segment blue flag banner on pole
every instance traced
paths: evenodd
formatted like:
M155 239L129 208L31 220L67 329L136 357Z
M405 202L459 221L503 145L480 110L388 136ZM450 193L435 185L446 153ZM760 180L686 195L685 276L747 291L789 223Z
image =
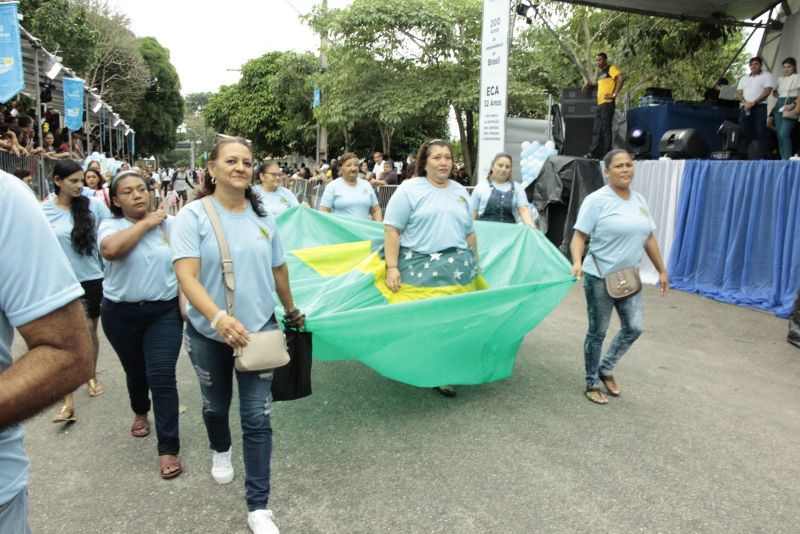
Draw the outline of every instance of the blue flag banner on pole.
M0 3L0 102L6 103L22 91L24 87L24 79L19 28L16 2Z
M320 101L321 97L320 90L319 86L314 85L313 96L313 101L312 108L316 108L320 106Z
M133 161L134 158L136 153L135 148L135 132L132 132L131 135L130 148L130 152L132 157L131 160Z
M84 87L83 80L75 78L65 78L63 80L65 126L73 131L79 130L82 126L84 94Z

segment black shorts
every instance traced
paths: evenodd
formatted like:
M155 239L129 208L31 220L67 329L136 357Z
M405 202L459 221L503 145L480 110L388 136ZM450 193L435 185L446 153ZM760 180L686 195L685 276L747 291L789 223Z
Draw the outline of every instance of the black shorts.
M81 298L82 303L86 314L90 319L97 319L100 315L100 306L103 295L103 278L99 279L85 281L80 283L85 293Z
M178 198L180 198L187 202L188 198L188 190L183 190L181 191L176 191Z

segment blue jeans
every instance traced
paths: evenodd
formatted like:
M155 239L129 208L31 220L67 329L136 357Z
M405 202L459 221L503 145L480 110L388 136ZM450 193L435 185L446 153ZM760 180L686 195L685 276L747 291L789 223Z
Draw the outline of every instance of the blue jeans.
M26 488L21 491L9 502L0 505L0 532L11 534L31 534L31 529L28 520L28 490Z
M153 405L159 455L177 455L180 449L179 430L179 399L176 384L176 367L182 340L182 327L177 298L172 300L131 303L124 302L116 303L104 298L101 307L102 326L105 334L118 356L126 374L127 387L132 411L137 414L147 414L151 407L149 394L152 393Z
M599 386L599 372L605 375L611 374L617 363L643 331L643 302L642 293L623 299L614 299L607 294L604 280L584 272L584 289L586 295L589 327L584 343L584 351L586 375L586 387L590 388ZM612 311L615 307L620 318L621 329L614 338L601 362L602 346L610 323Z
M749 114L743 108L740 110L739 123L742 133L741 144L739 150L739 156L746 160L747 154L747 149L754 138L758 141L758 155L757 159L766 159L769 157L767 132L767 104L760 104L752 107Z
M797 97L788 97L790 98L780 97L776 103L774 115L778 144L781 159L788 160L792 155L792 132L798 121L797 119L790 119L784 118L779 110L785 105L795 103Z
M232 374L236 376L238 386L240 419L243 437L243 457L245 469L245 486L248 511L265 509L268 503L270 487L270 463L272 448L272 431L270 419L272 397L271 388L273 371L244 373L235 370L232 348L226 344L208 338L197 332L191 323L187 321L184 342L199 380L203 405L203 416L211 448L218 452L226 452L231 446L231 435L229 425L229 412L232 396ZM264 329L275 329L278 325L272 320Z

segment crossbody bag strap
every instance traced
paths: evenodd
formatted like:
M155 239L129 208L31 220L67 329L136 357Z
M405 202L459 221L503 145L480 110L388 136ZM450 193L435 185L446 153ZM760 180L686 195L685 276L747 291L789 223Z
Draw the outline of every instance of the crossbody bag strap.
M598 273L600 276L600 278L604 278L604 276L603 276L598 263L594 254L590 251L589 253L592 257L597 269Z
M227 241L217 212L213 204L210 196L202 197L202 202L207 213L218 242L220 252L221 266L223 277L228 316L233 316L234 304L234 293L235 285L233 265Z

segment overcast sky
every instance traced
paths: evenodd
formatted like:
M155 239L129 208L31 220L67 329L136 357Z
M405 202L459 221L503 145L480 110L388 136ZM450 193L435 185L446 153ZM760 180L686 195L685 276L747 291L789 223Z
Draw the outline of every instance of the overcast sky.
M216 92L220 86L238 82L240 73L228 69L238 69L249 60L271 51L318 51L319 39L298 17L308 12L321 0L223 0L214 3L191 0L109 0L110 5L131 19L131 29L138 37L153 36L170 51L171 61L180 76L182 94L197 92ZM328 0L329 8L347 7L353 0Z

